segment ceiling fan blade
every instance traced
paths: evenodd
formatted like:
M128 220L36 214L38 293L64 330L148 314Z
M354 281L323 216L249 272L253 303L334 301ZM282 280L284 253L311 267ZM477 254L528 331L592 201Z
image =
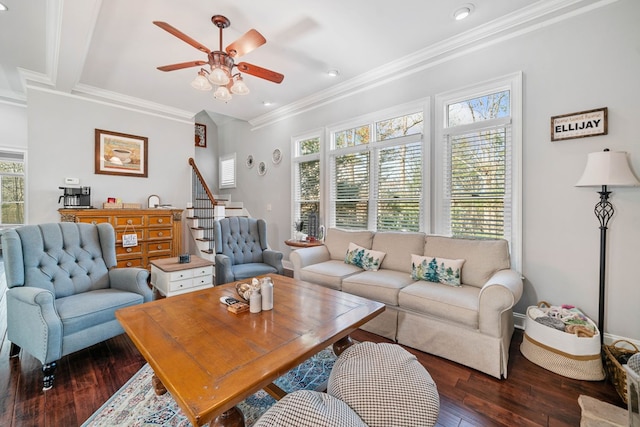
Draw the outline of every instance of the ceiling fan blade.
M212 51L205 46L188 36L169 24L165 22L159 21L153 21L153 23L171 34L175 36L199 50L207 54L208 54Z
M238 57L242 56L266 43L266 39L255 29L251 29L248 31L238 39L230 44L226 49L227 54L232 57Z
M267 80L271 81L275 83L280 83L284 80L284 75L258 66L243 62L237 64L238 70L244 73L248 74Z
M200 66L208 64L208 62L206 61L189 61L191 62L186 62L173 64L164 66L157 67L158 70L167 72L168 71L172 71L191 67Z

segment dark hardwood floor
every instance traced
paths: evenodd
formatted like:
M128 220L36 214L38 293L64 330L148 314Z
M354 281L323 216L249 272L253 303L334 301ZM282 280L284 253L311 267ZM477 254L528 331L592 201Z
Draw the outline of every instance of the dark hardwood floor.
M500 380L449 361L411 349L435 380L440 396L440 412L438 426L578 426L580 422L580 410L577 401L580 394L585 394L621 407L626 407L608 382L592 382L572 380L549 372L531 363L520 354L519 347L522 340L522 331L516 331L512 340L508 379ZM59 362L54 388L46 392L42 391L41 365L35 358L23 352L16 358L9 359L9 343L6 338L6 311L5 296L6 284L3 273L0 277L0 402L0 426L11 427L25 426L64 427L80 425L146 363L135 347L125 334L63 358ZM387 342L384 338L358 330L352 337L361 341Z

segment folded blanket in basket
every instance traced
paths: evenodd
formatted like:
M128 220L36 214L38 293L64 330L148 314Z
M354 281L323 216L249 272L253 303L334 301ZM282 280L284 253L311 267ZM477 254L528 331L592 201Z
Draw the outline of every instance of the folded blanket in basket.
M537 322L544 325L558 330L577 335L580 337L593 337L596 331L593 325L589 322L587 317L575 306L567 305L551 306L544 307L540 306L529 311L529 315Z

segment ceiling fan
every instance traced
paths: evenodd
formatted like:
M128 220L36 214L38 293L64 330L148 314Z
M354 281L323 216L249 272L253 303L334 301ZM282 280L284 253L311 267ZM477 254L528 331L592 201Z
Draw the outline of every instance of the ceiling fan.
M165 72L199 66L209 65L210 71L202 67L192 84L194 88L201 90L212 90L211 84L218 86L213 97L225 101L231 100L231 92L240 95L248 94L249 90L242 78L241 73L252 75L278 84L283 81L284 75L255 65L244 62L235 63L234 59L246 54L266 43L266 39L255 29L251 29L235 41L229 44L223 52L223 29L229 27L230 23L229 19L221 15L214 15L211 19L213 24L219 28L219 50L213 51L185 34L169 24L161 21L153 21L154 24L199 50L207 54L207 60L192 61L157 67L157 69ZM234 67L238 72L234 74Z

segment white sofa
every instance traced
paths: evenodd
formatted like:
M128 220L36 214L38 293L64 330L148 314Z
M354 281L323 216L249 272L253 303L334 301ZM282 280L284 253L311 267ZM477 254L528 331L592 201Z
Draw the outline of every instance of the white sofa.
M452 238L415 232L392 232L348 231L332 228L327 230L325 245L295 250L290 256L296 278L385 303L387 310L364 326L365 330L384 336L404 345L460 363L498 378L506 378L510 343L514 328L512 307L520 300L523 289L522 276L510 268L509 244L504 240L477 240ZM464 260L461 271L461 286L412 279L412 255ZM350 243L386 254L377 272L364 269L345 262L345 256Z

